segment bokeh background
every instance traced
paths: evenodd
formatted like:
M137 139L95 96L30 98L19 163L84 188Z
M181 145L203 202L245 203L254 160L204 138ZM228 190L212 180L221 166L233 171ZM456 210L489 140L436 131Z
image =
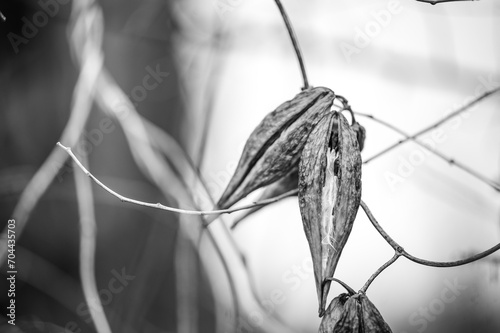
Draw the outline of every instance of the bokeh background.
M104 15L102 50L106 69L135 106L138 113L174 138L200 168L211 196L216 199L226 187L250 132L266 114L299 92L302 84L297 61L275 2L239 0L119 1L97 1ZM228 225L240 215L232 214L211 226L228 261L242 305L238 315L234 307L234 292L210 238L205 233L198 244L179 225L200 223L196 220L185 221L176 214L125 204L93 185L97 223L96 282L113 332L316 332L319 324L315 286L309 252L295 198L289 198L265 208L244 220L229 238L222 223ZM416 1L288 1L283 1L296 30L312 86L326 86L348 99L354 110L375 116L413 134L487 91L500 86L500 2L491 1L447 3L434 6ZM1 135L0 180L0 226L5 226L28 182L56 146L75 102L74 90L80 71L72 42L72 2L59 0L56 12L27 41L13 46L12 33L22 36L24 27L49 1L10 1L3 1L0 10L8 19L0 25L0 118ZM387 232L413 255L436 261L456 260L484 250L500 242L500 193L468 174L409 142L363 166L363 198ZM3 312L1 330L7 332L94 332L81 287L79 271L79 222L74 175L70 162L65 164L31 213L25 231L17 241L16 327L9 326ZM498 332L500 307L500 258L498 254L468 266L445 269L426 267L401 259L381 274L367 293L395 332ZM195 194L199 207L171 194L175 179L163 179L163 188L139 166L119 121L103 111L96 101L85 127L90 170L112 189L136 199L189 208L211 209L207 194ZM492 180L500 183L500 97L495 94L423 138L441 152ZM393 253L360 210L336 274L356 291ZM367 118L357 118L368 132L363 157L364 161L402 137ZM124 271L131 277L119 292L110 292L110 281ZM159 69L155 88L147 89L144 77ZM249 268L246 272L232 243L233 237ZM442 302L443 292L456 294L453 302ZM7 304L6 289L2 287L0 298L3 310ZM114 129L103 133L102 122L110 120ZM332 286L331 297L344 291L338 286ZM4 286L6 265L0 274Z

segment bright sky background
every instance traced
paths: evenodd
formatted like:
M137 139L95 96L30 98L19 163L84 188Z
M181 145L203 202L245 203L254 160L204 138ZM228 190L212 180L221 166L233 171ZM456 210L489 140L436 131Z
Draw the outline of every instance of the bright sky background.
M287 0L284 4L295 27L304 55L310 83L315 86L325 86L346 97L355 110L372 114L410 133L416 132L484 91L486 81L489 89L500 84L498 31L500 27L500 2L489 1L453 3L434 6L413 1L307 1ZM408 143L363 167L363 198L389 234L412 254L431 260L453 260L468 252L480 252L499 242L500 194L462 171L431 155L423 155L415 144ZM216 90L215 109L205 157L204 172L217 190L213 194L220 195L233 171L247 137L265 115L300 91L302 84L297 62L282 20L273 1L223 1L234 4L234 9L219 20L213 3L190 0L181 5L201 40L206 39L215 22L222 23L228 38L222 57L220 83ZM263 210L247 221L235 232L236 238L248 256L262 299L271 299L274 289L284 292L284 301L275 305L275 313L299 331L315 332L319 324L314 279L311 271L293 272L294 266L301 266L310 256L303 230L296 199L288 199ZM487 281L487 269L481 265L451 269L427 268L401 259L378 277L369 290L368 295L397 333L399 320L405 321L418 307L427 305L444 287L444 278L466 280L465 275L476 272ZM500 99L498 95L479 104L464 117L443 125L435 148L493 180L500 181L500 114L498 110ZM375 270L392 256L392 250L377 234L361 209L335 275L358 290ZM183 45L193 78L190 88L200 99L190 101L193 112L186 126L186 135L198 137L200 132L192 129L202 110L203 93L206 82L195 78L206 77L210 56L207 45L194 38ZM401 137L365 118L358 118L367 131L364 160ZM348 58L342 51L341 44L356 47L355 35L371 27L373 37ZM419 161L403 177L404 181L391 185L386 178L388 173L398 175L398 170L411 159ZM381 27L373 14L397 8ZM343 290L334 285L329 296L335 296ZM492 288L500 296L498 284Z

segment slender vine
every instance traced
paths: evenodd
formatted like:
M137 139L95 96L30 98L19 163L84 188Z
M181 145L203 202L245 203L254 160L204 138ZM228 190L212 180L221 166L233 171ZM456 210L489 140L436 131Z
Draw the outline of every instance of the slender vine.
M280 0L275 0L277 6L280 12L287 29L289 35L298 60L303 80L303 86L302 90L306 90L310 87L308 82L307 75L303 58L301 50L295 33L293 27L283 6Z

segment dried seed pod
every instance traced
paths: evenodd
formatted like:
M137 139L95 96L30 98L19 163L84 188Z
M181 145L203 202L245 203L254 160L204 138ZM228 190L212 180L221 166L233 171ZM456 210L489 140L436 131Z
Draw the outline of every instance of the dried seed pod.
M392 333L390 328L372 302L368 299L364 293L360 293L350 296L344 304L343 311L340 316L336 315L328 323L329 328L333 326L333 330L327 331L320 331L320 333L326 332L331 333ZM338 318L335 324L334 322L334 318Z
M265 117L252 133L247 141L235 172L218 203L218 208L228 208L241 199L256 189L271 184L289 173L298 162L301 152L309 134L320 119L330 108L336 95L329 88L318 87L306 90L298 94L290 101L284 103Z
M313 262L319 307L319 316L323 315L331 282L325 279L333 277L340 256L349 236L359 206L361 195L361 158L356 136L343 115L334 111L323 118L311 133L301 155L299 166L299 204L305 233L309 244ZM336 132L333 127L337 126Z
M326 310L321 322L319 330L319 333L329 333L333 332L334 327L342 315L344 311L345 304L349 298L348 294L343 293L333 299L330 304Z

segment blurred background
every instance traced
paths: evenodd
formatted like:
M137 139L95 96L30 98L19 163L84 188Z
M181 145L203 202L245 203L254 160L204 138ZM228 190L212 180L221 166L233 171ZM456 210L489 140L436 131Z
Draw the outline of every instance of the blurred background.
M281 17L273 1L220 0L144 1L99 1L89 4L102 18L80 8L86 1L48 0L32 1L8 0L0 4L7 21L0 23L0 134L0 225L3 229L14 214L24 189L54 149L62 134L76 106L89 101L89 111L78 156L88 155L88 169L113 190L135 199L194 209L212 209L211 199L221 195L235 168L247 137L266 114L301 91L302 83L297 61ZM97 237L95 264L97 288L112 332L316 332L320 323L309 249L304 235L296 198L288 198L252 214L230 233L227 228L240 214L229 215L209 226L214 237L200 231L200 219L123 203L93 184ZM371 114L413 135L469 101L500 85L500 1L446 3L434 6L416 1L282 1L297 32L311 85L328 87L347 98L355 111ZM428 260L451 261L488 249L500 241L500 193L477 179L409 142L363 166L363 198L386 231L411 254ZM16 245L16 328L8 324L5 310L1 313L0 332L95 332L80 281L80 231L78 206L73 167L68 162L45 167L55 173L26 220L27 224ZM496 254L474 264L446 269L423 267L402 258L375 279L367 294L395 332L500 332L500 256ZM421 139L492 181L500 182L500 97L496 93ZM392 251L360 211L335 274L357 291L375 270L392 257ZM362 157L366 160L403 137L367 118L358 118L368 133ZM102 52L109 81L89 81L97 92L82 94L78 87L83 65L94 47ZM147 134L164 143L163 169L158 171L142 153L148 150L137 140L144 125ZM204 188L180 167L178 159L198 166L205 181ZM3 310L8 305L6 264L2 264L0 302ZM97 31L80 32L80 22L86 22ZM344 290L332 284L331 299ZM244 202L253 202L258 192Z

